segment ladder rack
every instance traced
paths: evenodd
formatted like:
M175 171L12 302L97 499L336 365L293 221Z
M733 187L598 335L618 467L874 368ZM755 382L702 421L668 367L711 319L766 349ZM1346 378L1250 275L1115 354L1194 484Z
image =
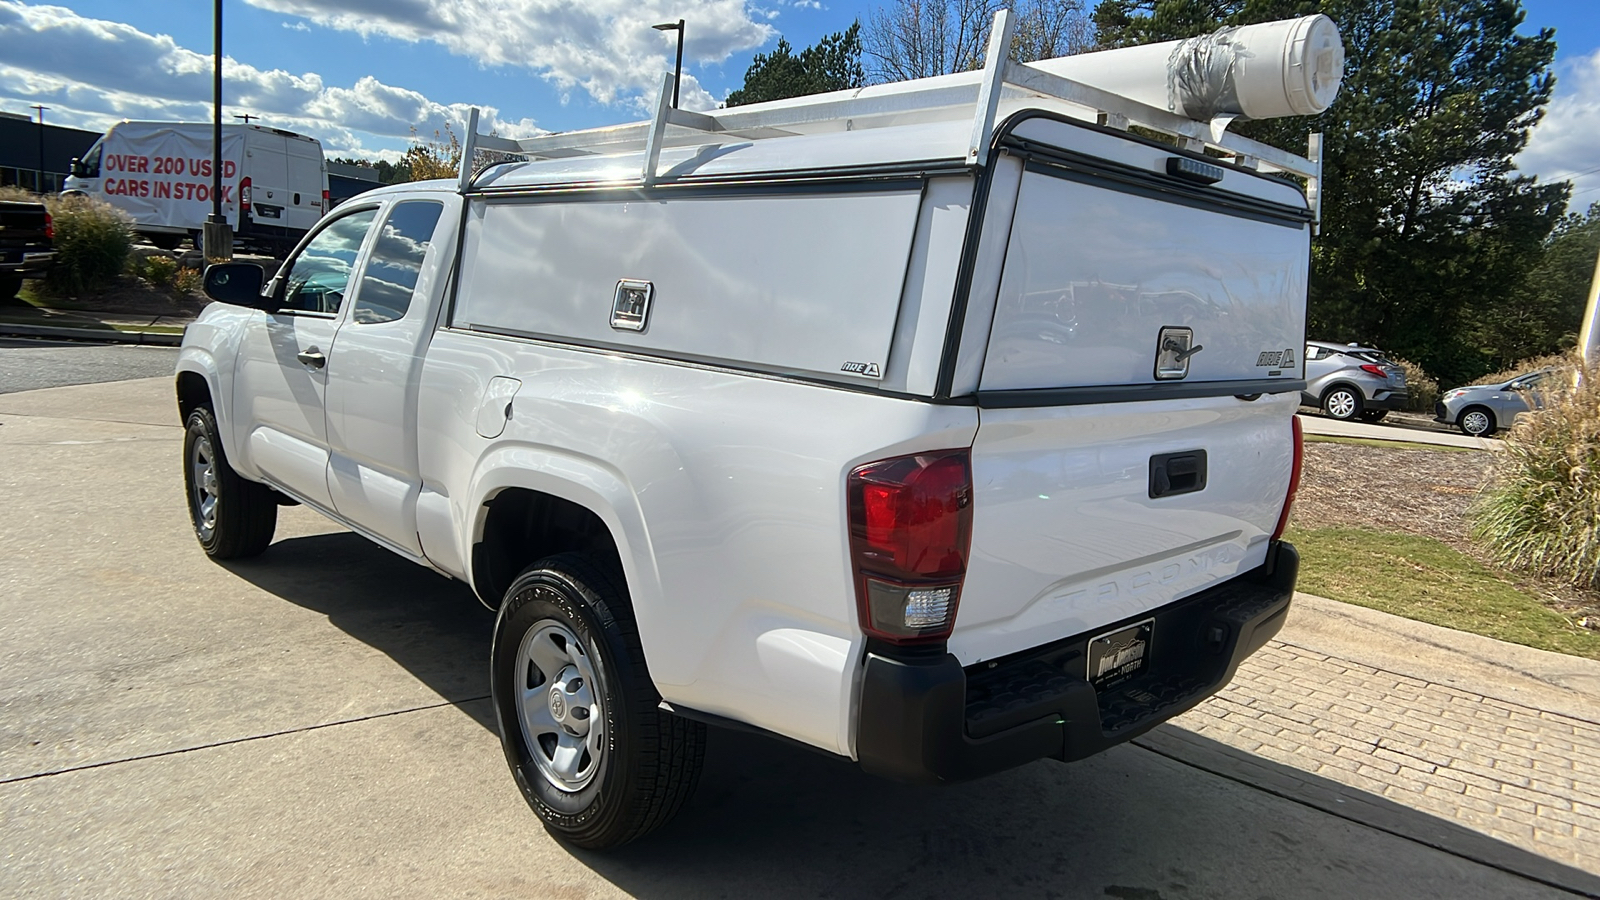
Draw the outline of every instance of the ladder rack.
M973 126L965 157L970 166L986 164L998 108L1003 99L1059 101L1092 112L1100 124L1124 131L1134 124L1178 139L1184 149L1197 152L1210 147L1249 169L1288 173L1306 179L1306 191L1314 222L1320 220L1321 134L1312 134L1305 157L1226 131L1232 116L1201 122L1007 58L1015 22L1004 8L996 13L982 70L701 113L671 108L674 75L665 74L651 120L517 140L478 133L479 110L472 108L462 150L459 177L461 192L470 191L475 173L474 156L479 150L537 160L643 152L639 183L647 187L664 182L657 169L662 148L704 144L708 136L734 142L748 142L803 134L891 126L913 118L918 122L971 116Z

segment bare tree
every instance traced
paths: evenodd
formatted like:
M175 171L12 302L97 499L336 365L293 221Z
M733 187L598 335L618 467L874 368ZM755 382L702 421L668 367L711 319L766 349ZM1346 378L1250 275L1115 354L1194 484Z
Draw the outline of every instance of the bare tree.
M967 71L981 67L994 13L1000 9L1011 9L1017 17L1011 55L1024 62L1084 51L1092 45L1092 27L1082 0L889 0L871 13L864 36L864 46L869 63L871 81L882 83Z

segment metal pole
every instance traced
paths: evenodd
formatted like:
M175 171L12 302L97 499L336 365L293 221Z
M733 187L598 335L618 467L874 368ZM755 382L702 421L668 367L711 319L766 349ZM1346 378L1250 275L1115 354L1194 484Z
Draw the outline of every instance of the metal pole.
M681 80L682 66L685 32L685 21L680 18L677 22L677 46L672 105L674 109L679 108L679 91Z
M673 79L673 87L671 105L673 109L678 108L679 100L679 85L681 81L685 26L685 20L680 19L673 23L665 23L652 26L657 31L677 30L677 43L676 60Z
M231 260L233 255L233 233L223 214L223 162L222 121L223 73L223 0L214 0L213 134L212 212L202 227L202 245L207 262Z
M41 194L45 193L44 180L44 147L45 141L44 118L44 112L51 108L41 105L36 105L30 108L38 111L38 167L36 171L36 191Z
M213 201L212 222L223 221L222 198L222 107L223 85L222 55L223 35L222 24L223 0L215 0L214 9L214 71L213 88L214 92L213 109Z

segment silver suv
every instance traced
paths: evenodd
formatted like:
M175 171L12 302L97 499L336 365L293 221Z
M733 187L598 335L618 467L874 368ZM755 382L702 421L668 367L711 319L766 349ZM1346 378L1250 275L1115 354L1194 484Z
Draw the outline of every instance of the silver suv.
M1435 406L1435 421L1455 425L1465 434L1482 437L1490 436L1499 429L1510 425L1516 416L1542 406L1538 391L1540 383L1546 379L1552 370L1546 369L1523 375L1506 382L1461 387L1446 392Z
M1381 421L1390 410L1403 408L1408 396L1404 371L1375 348L1322 342L1307 342L1305 364L1307 386L1301 395L1303 404L1319 407L1328 417L1343 420Z

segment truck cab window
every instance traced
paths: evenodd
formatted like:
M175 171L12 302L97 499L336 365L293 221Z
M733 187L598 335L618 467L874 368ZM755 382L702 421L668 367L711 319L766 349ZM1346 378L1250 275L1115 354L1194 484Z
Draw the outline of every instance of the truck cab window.
M408 309L436 226L443 210L442 203L430 201L407 201L395 205L379 230L361 281L352 315L353 321L368 324L392 321L402 318Z
M281 307L290 310L330 314L337 313L347 290L356 259L368 230L376 217L377 209L365 209L335 220L314 237L292 264L288 274Z

